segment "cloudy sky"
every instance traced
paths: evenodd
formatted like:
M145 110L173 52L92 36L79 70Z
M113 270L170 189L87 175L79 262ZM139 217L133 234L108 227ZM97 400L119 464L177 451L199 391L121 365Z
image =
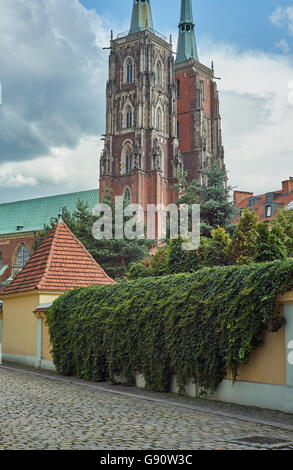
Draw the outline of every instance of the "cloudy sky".
M0 80L2 87L2 103L0 107L0 203L8 201L95 188L98 184L98 160L102 146L101 136L105 127L105 91L108 51L102 49L108 45L111 28L116 34L129 28L132 0L25 0L0 0ZM214 60L220 94L224 144L230 184L234 187L258 193L280 188L280 181L293 175L293 0L193 0L200 61L208 65ZM180 0L152 0L154 27L162 33L176 37L180 6Z

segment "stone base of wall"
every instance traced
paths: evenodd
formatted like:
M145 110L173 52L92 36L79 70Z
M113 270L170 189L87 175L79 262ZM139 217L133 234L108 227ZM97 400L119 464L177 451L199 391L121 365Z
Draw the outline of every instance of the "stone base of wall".
M7 362L24 365L35 368L55 371L56 369L54 364L53 361L43 360L40 361L37 357L33 356L29 356L3 353L2 356L2 360Z
M293 413L293 387L289 387L284 385L275 385L240 381L234 383L229 380L224 380L218 387L216 392L204 395L200 395L202 391L192 379L187 382L185 389L185 395L189 397L197 398L201 397L219 401L257 407L260 408L275 410L287 413ZM145 388L145 381L142 375L136 374L136 386L140 388ZM176 376L173 376L170 391L172 393L180 393L176 381Z

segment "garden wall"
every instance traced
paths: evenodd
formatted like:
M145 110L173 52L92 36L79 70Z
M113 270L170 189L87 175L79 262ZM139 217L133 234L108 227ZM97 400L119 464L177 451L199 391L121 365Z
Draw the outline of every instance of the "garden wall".
M88 380L116 382L118 377L124 377L124 383L141 385L147 389L160 392L175 391L192 395L204 391L213 398L293 412L292 403L293 383L287 349L293 337L291 326L293 319L291 301L288 296L285 305L282 295L290 291L293 285L293 261L276 262L251 265L201 269L196 273L144 279L110 286L96 286L76 290L59 297L47 311L47 317L52 345L52 353L57 371L64 375L74 375Z

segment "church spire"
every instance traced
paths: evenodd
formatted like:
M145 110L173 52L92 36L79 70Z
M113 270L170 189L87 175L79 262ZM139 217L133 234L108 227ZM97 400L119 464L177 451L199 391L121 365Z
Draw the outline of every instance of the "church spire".
M143 30L149 30L153 31L153 24L151 8L150 4L150 0L133 0L133 6L131 24L129 35Z
M198 55L195 35L194 30L194 26L191 0L181 0L181 10L178 41L176 63L187 61L191 58L195 59L197 61L199 60Z

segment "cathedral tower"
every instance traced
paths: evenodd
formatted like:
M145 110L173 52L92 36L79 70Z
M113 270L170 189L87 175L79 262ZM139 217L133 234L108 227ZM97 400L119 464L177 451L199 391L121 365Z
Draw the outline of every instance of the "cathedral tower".
M184 167L188 174L188 180L197 179L201 180L200 170L210 167L212 157L218 159L222 168L224 168L224 150L222 145L221 126L221 118L219 112L219 98L214 76L214 70L199 62L191 0L181 0L181 9L178 42L175 66L175 76L177 88L177 109L178 117L177 126L180 149L184 162Z
M172 45L163 37L153 29L153 24L150 0L134 0L130 31L110 40L109 75L106 93L106 129L104 150L100 161L100 196L104 195L107 188L111 188L114 196L122 196L133 203L141 204L146 211L148 204L168 204L174 201L175 195L172 189L177 169L182 168L182 158L179 152L179 145L177 137L177 119L175 75Z

